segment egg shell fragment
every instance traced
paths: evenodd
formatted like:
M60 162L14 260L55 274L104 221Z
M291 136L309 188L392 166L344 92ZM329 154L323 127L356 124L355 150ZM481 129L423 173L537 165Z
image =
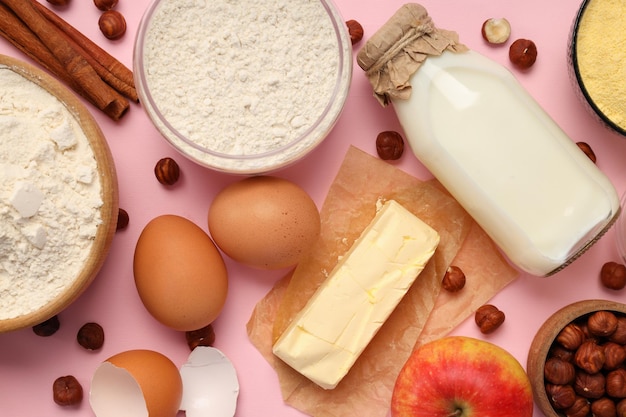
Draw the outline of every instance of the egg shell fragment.
M265 175L246 178L228 185L216 195L209 209L208 224L211 235L220 249L227 255L236 261L255 268L274 270L293 266L307 254L319 237L321 225L319 211L311 197L297 184L279 177Z
M187 417L234 417L239 393L239 383L235 368L229 359L219 350L212 347L198 346L190 354L186 363L181 367L180 372L183 382L183 396L180 409L185 411Z
M90 394L90 405L96 417L176 417L182 400L183 385L179 370L173 362L163 354L150 350L137 349L122 352L109 358L97 368L91 381Z
M175 215L162 215L153 219L146 225L137 242L134 257L133 269L136 287L141 300L148 311L156 320L173 329L181 331L197 330L206 326L216 319L224 307L228 290L228 279L227 270L221 254L207 233L194 223L183 217Z

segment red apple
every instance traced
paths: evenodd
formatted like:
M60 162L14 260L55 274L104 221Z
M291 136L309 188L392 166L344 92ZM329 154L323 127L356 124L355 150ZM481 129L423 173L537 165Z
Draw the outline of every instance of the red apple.
M533 415L533 398L530 380L522 366L510 353L490 342L463 336L448 336L422 345L414 351L403 367L396 381L391 402L391 417L529 417Z

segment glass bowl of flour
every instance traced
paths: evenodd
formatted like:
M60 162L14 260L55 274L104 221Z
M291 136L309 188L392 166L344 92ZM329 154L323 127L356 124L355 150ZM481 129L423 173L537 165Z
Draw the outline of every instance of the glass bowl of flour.
M348 94L352 71L352 48L345 22L330 0L280 0L258 1L224 0L199 1L195 0L154 0L146 10L140 24L136 40L133 63L135 79L141 103L155 126L170 144L187 157L202 165L219 171L238 174L256 174L274 171L298 161L321 143L332 129L341 112Z
M87 109L70 90L42 70L13 58L0 55L0 129L2 136L0 143L0 260L0 333L36 325L61 312L80 296L95 278L106 258L116 229L118 212L118 184L112 157L101 130Z

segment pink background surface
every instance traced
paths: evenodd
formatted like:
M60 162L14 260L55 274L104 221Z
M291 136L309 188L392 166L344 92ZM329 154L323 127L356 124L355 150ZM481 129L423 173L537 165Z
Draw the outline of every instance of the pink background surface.
M150 317L139 300L133 283L132 260L135 243L144 225L157 215L171 213L185 216L205 229L207 210L215 193L227 184L240 178L214 172L198 166L179 155L162 139L139 105L134 105L121 122L115 123L88 104L104 132L113 154L119 179L120 203L130 214L130 226L116 235L108 259L92 286L72 305L60 314L62 329L50 338L36 337L30 328L0 335L0 416L88 417L93 415L86 399L78 408L61 408L52 401L51 384L59 375L74 374L88 392L92 374L99 363L111 355L127 349L144 348L156 350L168 356L179 366L184 363L189 353L183 334L167 329ZM620 195L626 187L623 162L626 157L626 139L606 129L590 115L578 100L568 78L566 55L569 31L580 4L578 0L534 0L497 2L489 0L422 0L439 27L456 30L466 45L509 67L506 47L491 47L479 36L482 23L487 17L507 17L513 26L512 39L523 37L533 39L538 46L539 58L531 71L524 73L514 70L520 81L574 141L587 141L597 153L599 167L610 176ZM456 329L453 333L486 339L507 349L524 365L531 340L542 322L557 309L577 300L599 298L624 301L626 292L613 292L602 288L597 277L604 261L619 260L612 230L574 264L550 279L524 275L492 299L507 315L506 323L491 336L480 335L471 317ZM244 267L226 259L231 281L231 290L223 313L214 324L217 336L216 346L232 360L238 372L241 388L236 416L296 417L303 414L283 404L275 374L247 339L245 325L256 302L262 298L284 271L261 272ZM296 182L306 190L320 207L349 145L353 144L375 155L374 138L379 131L399 128L393 110L379 107L362 72L355 63L351 89L345 109L332 133L322 145L301 162L275 174ZM97 28L99 13L90 0L73 1L69 8L58 10L59 14L126 64L131 67L135 32L149 0L121 0L118 8L127 18L128 32L122 40L111 42L102 37ZM366 38L381 26L404 1L400 0L336 0L336 5L345 19L357 19L364 26ZM105 346L98 352L86 352L75 341L76 330L86 321L97 321L106 331ZM165 188L156 181L152 171L156 161L165 156L175 157L182 169L182 179L174 188ZM430 175L409 151L396 165L421 179L428 179ZM0 38L0 52L28 61L23 55Z

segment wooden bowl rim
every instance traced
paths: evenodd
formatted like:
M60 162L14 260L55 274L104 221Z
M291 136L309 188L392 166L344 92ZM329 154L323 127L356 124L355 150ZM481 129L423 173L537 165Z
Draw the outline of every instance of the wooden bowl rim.
M549 350L561 329L566 325L584 316L593 312L603 310L616 312L626 314L626 304L608 300L598 299L592 299L588 300L582 300L565 306L558 310L547 319L539 329L532 341L530 347L527 360L527 372L533 388L533 395L538 406L547 417L563 417L565 414L559 414L552 406L545 391L544 372L545 361Z
M89 254L81 271L75 280L61 293L41 308L33 312L13 318L0 320L0 333L16 330L38 324L59 313L79 297L90 285L101 268L107 256L116 230L119 205L118 185L116 171L113 158L110 149L102 131L93 116L75 94L53 77L35 66L12 57L0 54L0 68L11 70L28 80L40 86L56 97L68 110L74 117L84 132L90 143L97 165L103 204L100 208L102 223L98 228Z

